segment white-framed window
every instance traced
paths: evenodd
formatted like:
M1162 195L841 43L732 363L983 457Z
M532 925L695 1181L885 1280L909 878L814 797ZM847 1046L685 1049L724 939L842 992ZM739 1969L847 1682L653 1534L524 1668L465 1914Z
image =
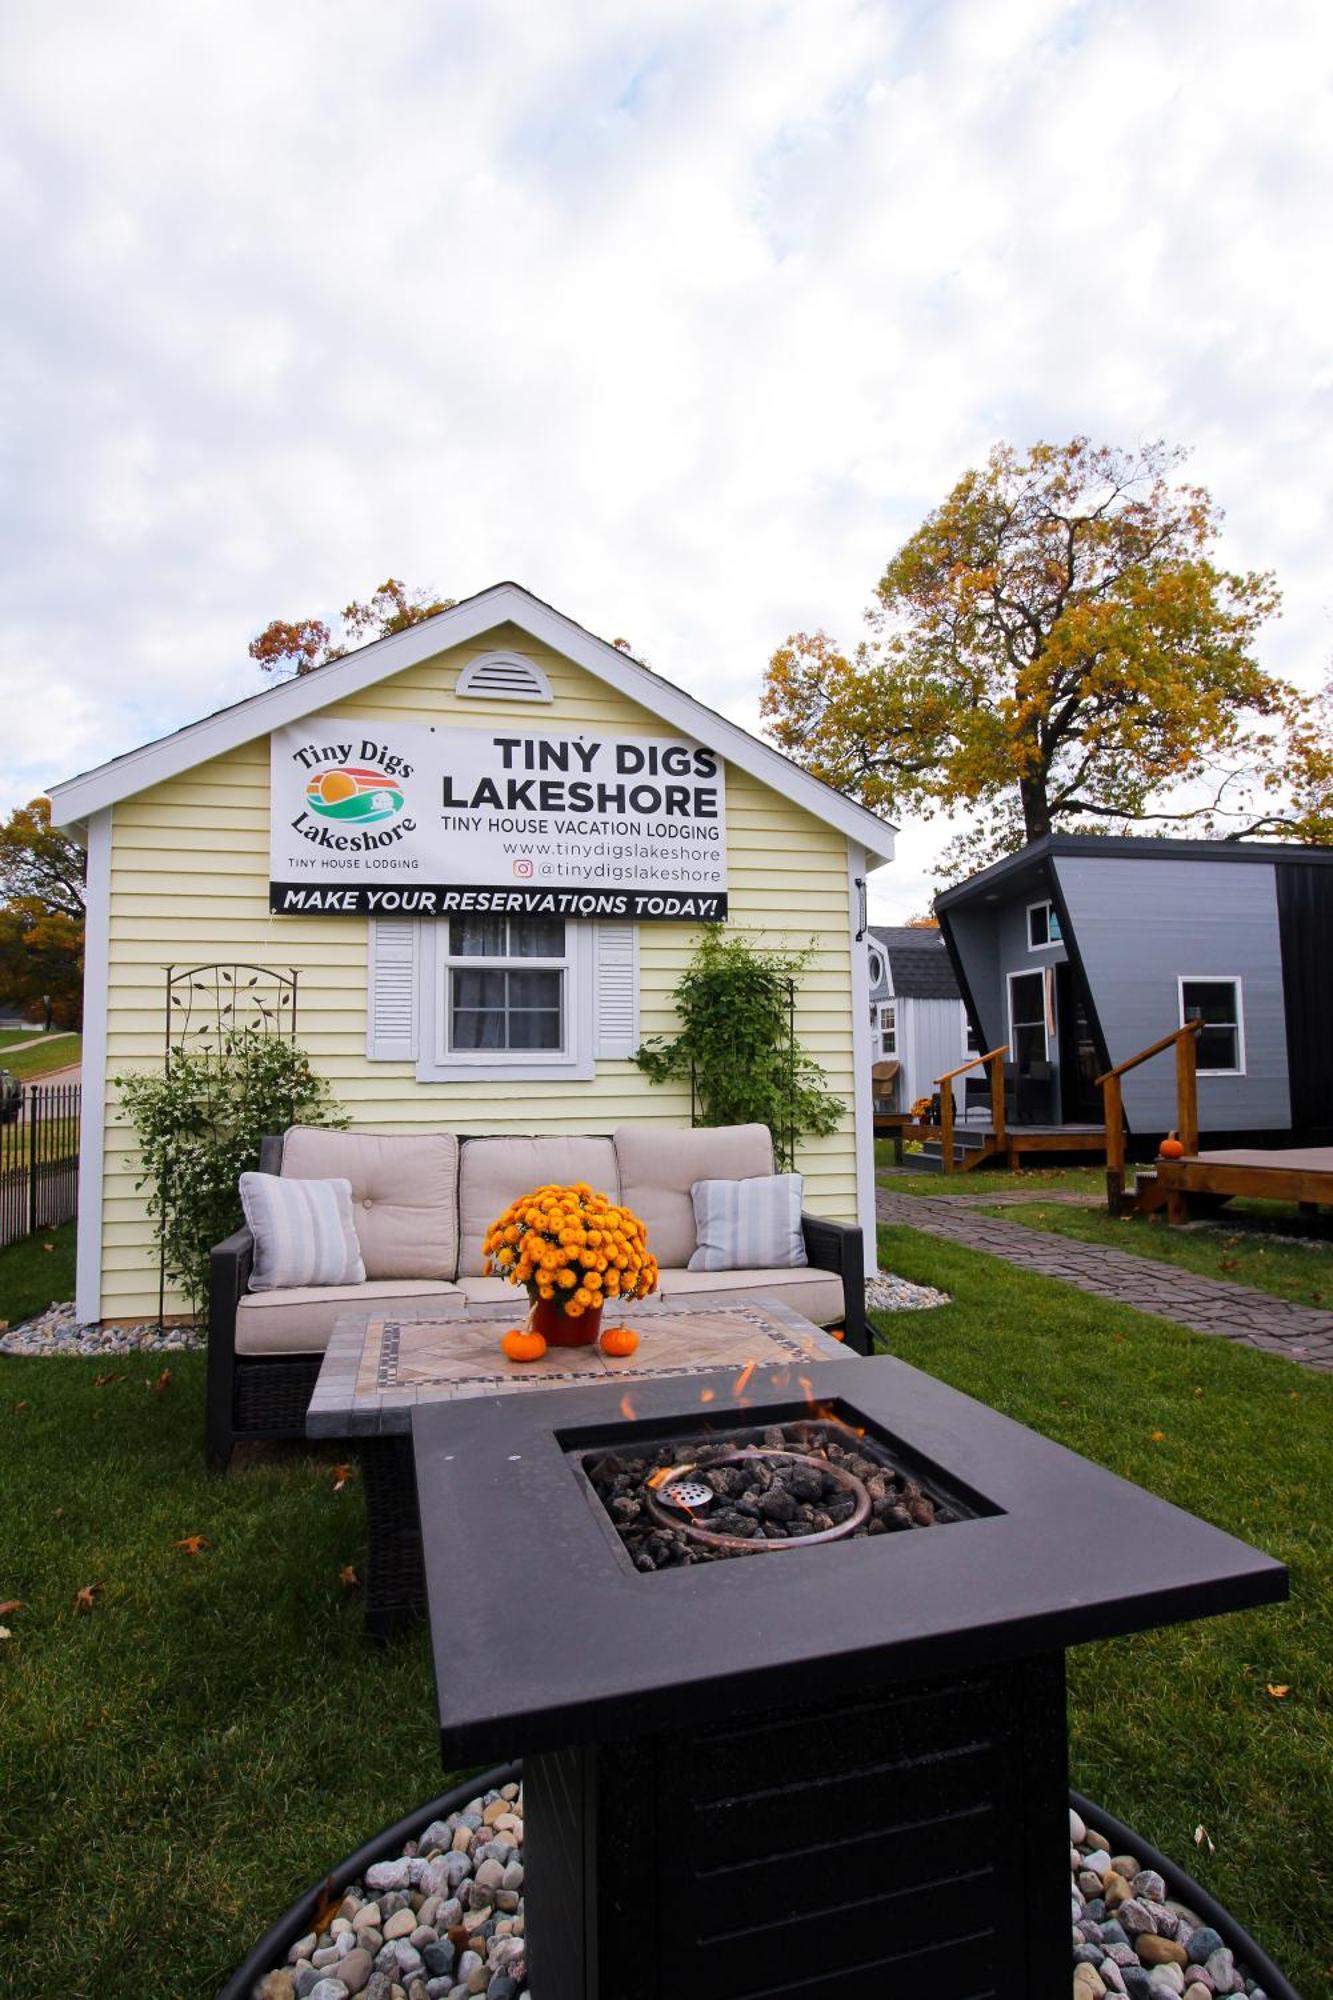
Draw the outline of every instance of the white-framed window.
M983 1053L965 1006L959 1005L962 1016L963 1032L963 1051L966 1056L974 1056Z
M1061 945L1063 941L1058 914L1050 900L1029 904L1026 911L1027 931L1027 946L1029 951L1044 950Z
M367 1056L372 1061L412 1061L419 1083L591 1079L599 1062L629 1060L639 1046L639 939L636 925L477 915L438 920L372 920L369 929Z
M1033 1062L1046 1062L1049 1057L1046 998L1046 974L1044 970L1008 974L1010 1032L1009 1039L1010 1059L1021 1074L1027 1074Z
M879 1028L880 1054L885 1057L896 1057L898 1053L897 1044L896 1001L882 1002L879 1007Z
M1240 977L1194 976L1180 975L1178 980L1180 1025L1184 1026L1196 1019L1205 1023L1196 1039L1196 1070L1201 1075L1224 1076L1245 1074L1245 1054L1242 985Z

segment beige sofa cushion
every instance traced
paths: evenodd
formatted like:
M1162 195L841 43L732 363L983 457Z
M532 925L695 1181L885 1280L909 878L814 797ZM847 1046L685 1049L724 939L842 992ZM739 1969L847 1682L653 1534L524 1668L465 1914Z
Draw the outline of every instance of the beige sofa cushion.
M616 1150L608 1137L572 1135L480 1137L463 1141L459 1185L460 1227L459 1276L470 1278L483 1275L482 1240L494 1221L516 1197L548 1184L566 1185L583 1182L617 1202L621 1198Z
M807 1266L738 1271L707 1272L671 1269L661 1271L660 1294L667 1305L710 1293L736 1300L748 1299L757 1302L765 1298L777 1299L816 1324L826 1326L843 1321L845 1306L843 1286L838 1275Z
M303 1287L244 1295L237 1303L235 1350L239 1354L323 1353L336 1320L345 1312L385 1310L391 1314L395 1305L410 1301L415 1305L436 1302L458 1313L465 1304L458 1286L436 1280L374 1280L358 1286Z
M621 1199L647 1227L649 1247L662 1267L684 1268L698 1245L690 1189L695 1180L743 1179L774 1174L773 1144L768 1128L761 1124L679 1130L663 1125L641 1124L620 1126L613 1136L620 1171Z
M285 1136L281 1175L301 1179L347 1178L351 1185L353 1218L368 1279L454 1279L458 1269L457 1187L459 1143L453 1134L389 1135L294 1127Z

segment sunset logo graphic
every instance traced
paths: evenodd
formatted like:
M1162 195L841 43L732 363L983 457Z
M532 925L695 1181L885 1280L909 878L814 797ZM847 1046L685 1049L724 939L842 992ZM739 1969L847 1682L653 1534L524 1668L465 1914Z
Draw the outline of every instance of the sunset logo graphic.
M404 796L401 783L370 766L339 766L325 770L311 778L306 788L306 802L311 809L326 819L359 824L371 824L391 817L403 808Z

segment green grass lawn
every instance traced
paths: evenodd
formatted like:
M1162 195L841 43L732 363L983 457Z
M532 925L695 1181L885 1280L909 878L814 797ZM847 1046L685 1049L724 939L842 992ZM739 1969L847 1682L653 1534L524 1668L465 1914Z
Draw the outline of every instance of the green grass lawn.
M885 1178L882 1183L890 1192L938 1196L963 1194L973 1198L992 1193L1059 1191L1074 1192L1105 1200L1105 1167L1069 1166L1013 1171L983 1168L954 1174L895 1172ZM891 1143L881 1140L875 1142L876 1165L880 1167L894 1167ZM907 1154L903 1164L910 1171L912 1155Z
M993 1210L1007 1220L1080 1241L1104 1245L1215 1278L1245 1284L1301 1304L1333 1307L1333 1241L1324 1238L1288 1243L1242 1227L1229 1226L1225 1215L1203 1229L1178 1228L1153 1218L1113 1219L1103 1210L1086 1210L1051 1205L1043 1207L1038 1197L1032 1204Z
M341 1566L361 1560L363 1521L358 1481L335 1493L330 1456L275 1449L214 1480L201 1466L203 1356L172 1356L160 1391L161 1360L0 1359L0 1600L21 1599L0 1642L0 1991L135 2000L146 1991L207 1996L292 1897L379 1826L442 1788L425 1630L380 1651L362 1641L358 1593L339 1584ZM1245 1920L1309 2000L1329 1995L1333 1737L1329 1675L1333 1384L1277 1359L1202 1338L908 1230L885 1231L885 1260L906 1277L951 1291L949 1308L884 1318L895 1353L1283 1558L1293 1568L1293 1604L1082 1649L1070 1661L1073 1782L1187 1865ZM0 1298L11 1306L27 1283L21 1249L0 1254ZM1201 1821L1217 1846L1212 1855L1192 1842ZM76 1612L75 1594L94 1585L92 1609ZM195 1556L176 1545L199 1534L208 1544Z
M0 1052L19 1043L31 1040L33 1036L39 1032L34 1026L25 1028L0 1030Z
M51 1035L26 1047L4 1049L1 1066L25 1081L32 1081L53 1072L79 1063L81 1055L81 1035L72 1032Z
M955 1302L940 1310L880 1318L895 1354L1285 1561L1292 1572L1292 1603L1077 1649L1070 1657L1071 1776L1074 1784L1184 1865L1245 1923L1308 2000L1333 1994L1329 1916L1333 1903L1333 1645L1333 1380L1298 1369L1294 1364L1145 1317L915 1231L881 1230L883 1260L904 1278L945 1288ZM1193 1842L1198 1824L1205 1826L1216 1851Z
M0 1251L0 1321L13 1325L44 1310L50 1302L72 1299L74 1290L76 1223L69 1222Z

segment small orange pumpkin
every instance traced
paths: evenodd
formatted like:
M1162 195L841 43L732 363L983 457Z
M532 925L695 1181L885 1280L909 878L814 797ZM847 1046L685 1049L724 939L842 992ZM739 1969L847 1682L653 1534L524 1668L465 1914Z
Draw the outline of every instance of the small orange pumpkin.
M622 1325L609 1328L601 1334L600 1345L603 1353L609 1357L617 1358L626 1357L634 1353L639 1343L639 1336L634 1330Z
M1159 1145L1159 1157L1166 1159L1177 1159L1183 1157L1185 1148L1173 1131Z
M523 1328L513 1328L502 1335L501 1346L504 1353L513 1362L524 1363L538 1360L547 1352L547 1341L541 1333Z

